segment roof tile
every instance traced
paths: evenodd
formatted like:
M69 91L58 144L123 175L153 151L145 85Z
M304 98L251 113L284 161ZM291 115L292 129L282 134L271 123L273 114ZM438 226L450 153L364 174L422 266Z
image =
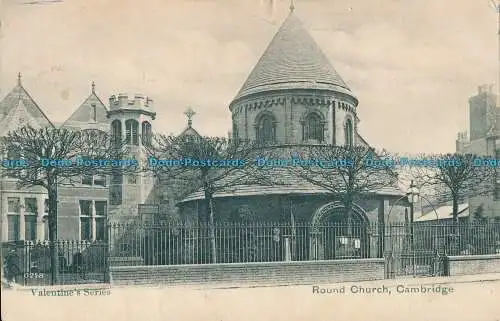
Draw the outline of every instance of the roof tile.
M318 89L338 91L352 95L350 90L311 36L304 28L298 17L291 13L281 27L256 65L234 100L256 93L274 90L293 89L301 88L306 89Z

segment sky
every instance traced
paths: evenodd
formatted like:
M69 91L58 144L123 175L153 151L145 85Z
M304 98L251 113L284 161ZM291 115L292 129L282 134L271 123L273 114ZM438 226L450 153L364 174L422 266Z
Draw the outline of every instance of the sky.
M96 92L106 104L110 95L121 93L141 93L153 99L157 117L153 125L157 132L180 133L186 126L185 110L191 106L196 112L192 125L203 135L226 136L231 127L231 116L228 107L288 13L290 4L289 0L276 0L272 7L267 0L66 0L56 2L26 0L3 0L0 9L0 99L16 85L18 71L22 73L22 84L54 123L63 122L90 94L92 80L96 85ZM361 120L358 131L372 146L396 153L437 153L454 151L457 132L468 129L468 98L477 93L477 86L498 80L498 51L497 16L486 0L457 0L453 2L428 0L295 0L295 12L347 84L359 99L358 114Z

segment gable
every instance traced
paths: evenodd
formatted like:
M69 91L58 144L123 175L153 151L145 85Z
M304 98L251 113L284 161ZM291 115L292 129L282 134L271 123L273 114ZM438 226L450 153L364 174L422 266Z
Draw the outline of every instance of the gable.
M92 93L73 113L63 124L62 127L71 127L84 129L93 128L106 130L108 127L108 122L107 113L108 111L106 107L95 93Z
M14 109L8 114L0 121L0 136L5 136L9 131L13 131L18 129L24 126L30 126L36 129L42 127L35 118L28 111L26 107L22 101L18 101L18 106Z
M201 136L195 129L190 126L188 126L179 136L179 137L186 136L194 136L201 137Z
M24 88L20 85L18 85L10 92L7 95L0 103L0 125L2 134L28 124L34 127L53 127L52 123Z

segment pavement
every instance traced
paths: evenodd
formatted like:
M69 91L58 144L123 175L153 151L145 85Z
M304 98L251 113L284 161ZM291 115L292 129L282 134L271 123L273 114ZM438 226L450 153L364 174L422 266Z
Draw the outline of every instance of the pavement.
M234 289L241 288L292 287L314 285L310 283L286 285L268 284L259 284L259 285L239 283L232 283L222 284L224 283L208 284L172 285L167 285L161 284L148 286L146 285L118 285L108 284L90 283L88 284L83 284L48 286L43 286L46 289L71 289L102 288L126 289L135 288L179 288L205 290L210 289ZM394 279L390 279L367 281L360 281L356 283L376 286L378 284L399 284L404 283L409 285L420 284L453 284L460 283L483 282L500 281L500 273L489 273L487 274L461 275L457 276L429 277L407 277ZM23 286L16 285L14 290L23 291L29 291L42 288L42 286ZM2 288L9 287L6 282L2 279ZM337 284L346 284L344 283Z
M259 320L266 321L324 320L333 321L365 321L369 320L382 321L400 320L411 321L500 321L500 273L462 276L397 279L329 284L259 287L250 287L244 285L169 287L111 287L97 284L35 288L26 288L2 291L2 320L35 321L83 320L88 321L114 320L127 321L145 320L149 321L182 320L235 321Z

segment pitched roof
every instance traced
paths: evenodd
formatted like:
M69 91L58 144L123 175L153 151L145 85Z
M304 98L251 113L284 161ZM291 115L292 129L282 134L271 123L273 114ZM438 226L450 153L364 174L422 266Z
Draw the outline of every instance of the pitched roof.
M108 125L108 120L107 115L108 109L97 95L93 89L90 95L73 113L62 125L62 127L90 128L100 128L105 130ZM92 109L94 105L96 109L95 112L95 120L93 117L93 113Z
M232 172L218 182L222 187L214 194L214 198L237 197L263 195L289 195L293 194L298 195L321 195L319 194L331 195L332 191L307 180L300 176L295 172L283 167L266 168L262 167L261 177L237 177L246 174L235 171ZM366 193L376 197L381 196L387 199L398 199L406 194L396 185L383 187ZM297 146L282 146L276 148L278 154L280 153L285 157L275 157L278 159L286 159L296 152L301 155L301 147ZM178 202L178 204L204 199L204 191L201 189L197 191L189 194L185 198ZM255 182L260 180L264 180L259 184ZM238 182L233 185L228 182ZM258 155L255 159L260 158Z
M192 136L201 137L201 136L194 128L189 125L184 131L179 134L179 137L186 136Z
M24 122L25 122L34 127L53 127L52 121L51 122L33 99L19 82L7 95L4 99L0 101L0 123L2 130L2 134L6 133L6 129L13 130Z
M292 11L276 34L233 101L242 97L260 92L288 89L319 89L343 92L353 96L350 90L311 36L304 28L301 22Z
M451 219L453 218L453 208L450 204L445 206L442 206L434 210L434 209L426 214L423 214L416 211L415 216L416 217L415 222L434 221L436 220ZM468 217L470 213L469 212L469 205L466 203L458 205L458 217Z

